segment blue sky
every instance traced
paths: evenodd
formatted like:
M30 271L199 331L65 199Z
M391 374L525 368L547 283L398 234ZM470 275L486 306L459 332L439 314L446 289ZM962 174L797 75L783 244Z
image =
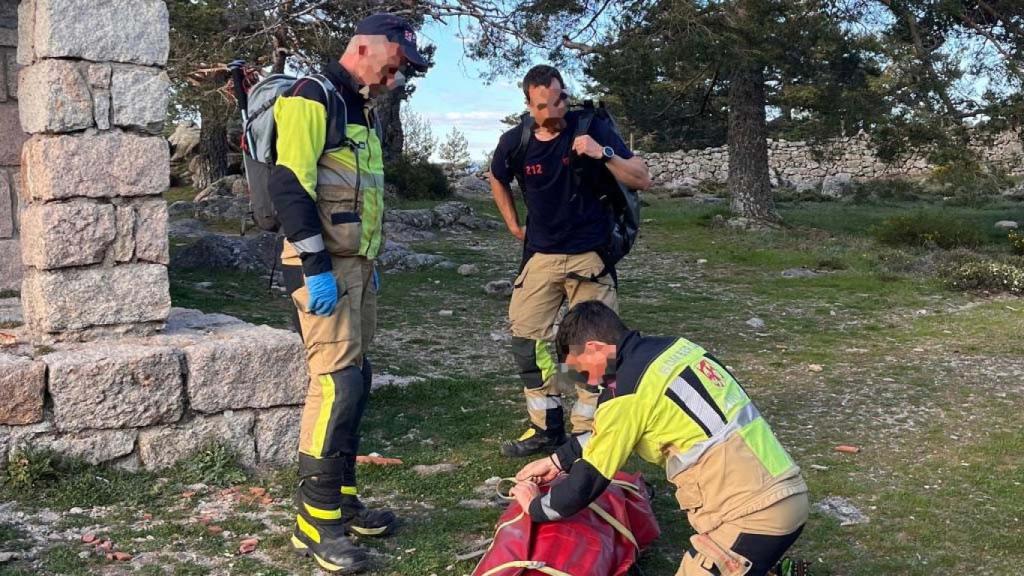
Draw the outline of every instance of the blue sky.
M486 69L486 64L465 57L457 21L452 20L446 23L429 23L419 32L419 43L436 45L435 64L426 77L415 80L416 91L406 105L414 112L429 120L434 135L440 144L453 126L464 133L469 143L471 157L476 162L482 161L486 153L493 150L501 133L507 128L499 122L504 116L524 110L523 96L518 85L521 73L514 78L501 78L489 85L479 79L480 71ZM571 91L574 82L567 78Z

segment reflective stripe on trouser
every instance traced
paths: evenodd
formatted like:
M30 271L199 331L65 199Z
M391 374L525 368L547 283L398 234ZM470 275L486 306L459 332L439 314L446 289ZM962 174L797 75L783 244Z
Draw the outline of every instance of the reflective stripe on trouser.
M570 416L573 434L581 434L593 431L593 419L596 412L600 392L595 388L586 387L577 385L576 390L577 397Z
M528 402L528 409L532 424L542 429L548 429L549 425L564 427L562 406L555 358L546 346L540 344L554 341L556 320L563 303L567 302L570 307L582 301L597 300L617 310L617 297L613 281L608 275L591 282L576 277L589 278L600 273L605 266L595 251L582 254L535 254L529 259L515 282L509 313L513 337L513 350ZM596 397L578 395L577 406L572 415L573 432L584 432L592 429L592 415L590 405L596 406ZM535 399L533 406L555 406L553 398L557 399L558 408L545 408L543 414L530 407L530 398ZM545 361L550 358L551 374L542 374Z
M564 428L564 413L561 397L557 388L557 368L547 342L513 337L512 342L512 351L522 383L529 416L532 424L542 430L560 430Z
M329 481L322 489L352 494L356 492L355 459L358 448L360 422L369 397L373 369L364 353L374 336L376 325L376 286L373 280L373 262L362 258L332 258L333 273L339 286L339 302L333 315L324 317L306 313L305 306L308 296L297 257L286 241L282 259L286 264L284 277L296 307L295 320L305 345L311 377L301 420L299 450L301 459L303 455L331 463Z
M695 535L691 538L692 548L685 553L676 576L717 576L764 575L777 563L798 537L808 517L809 508L808 495L803 492L779 501L766 508L722 525L707 533Z

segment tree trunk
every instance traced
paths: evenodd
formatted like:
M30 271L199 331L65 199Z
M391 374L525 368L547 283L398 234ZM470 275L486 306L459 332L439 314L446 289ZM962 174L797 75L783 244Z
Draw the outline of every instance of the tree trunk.
M400 89L380 95L376 104L376 112L381 124L383 135L383 156L385 163L389 163L401 157L404 145L404 134L401 123L400 116L401 103L404 98L404 90Z
M768 157L766 116L765 109L766 105L763 70L759 64L740 64L732 74L729 91L728 140L729 168L728 175L728 188L731 198L731 209L739 216L763 223L779 223L781 219L775 210L770 183Z
M213 102L204 104L201 108L201 120L200 141L198 149L199 153L195 163L196 169L192 174L193 186L197 191L201 191L217 180L227 175L228 169L227 115L229 110L218 100Z

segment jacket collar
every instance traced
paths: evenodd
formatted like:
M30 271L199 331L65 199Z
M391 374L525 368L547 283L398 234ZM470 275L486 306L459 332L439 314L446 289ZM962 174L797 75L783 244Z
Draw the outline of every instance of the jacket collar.
M625 333L620 339L616 346L616 373L622 365L625 359L629 354L631 350L635 348L639 344L642 337L639 331L632 330Z
M340 92L348 92L359 97L365 102L365 100L360 92L360 86L347 70L336 60L330 60L325 68L324 74L335 86Z

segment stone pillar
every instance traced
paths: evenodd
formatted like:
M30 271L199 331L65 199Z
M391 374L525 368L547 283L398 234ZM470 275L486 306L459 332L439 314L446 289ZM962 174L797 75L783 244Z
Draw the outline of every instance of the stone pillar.
M35 342L83 340L118 334L147 334L162 328L169 312L167 209L161 194L169 187L169 151L160 131L166 114L169 84L164 68L168 52L168 15L164 0L23 0L18 11L19 108L21 127L31 136L22 149L21 244L25 273L21 293L25 322Z
M17 24L18 0L0 0L0 292L15 291L19 289L23 277L18 236L18 212L17 191L20 181L18 166L21 147L26 138L18 123L16 49L18 41Z

